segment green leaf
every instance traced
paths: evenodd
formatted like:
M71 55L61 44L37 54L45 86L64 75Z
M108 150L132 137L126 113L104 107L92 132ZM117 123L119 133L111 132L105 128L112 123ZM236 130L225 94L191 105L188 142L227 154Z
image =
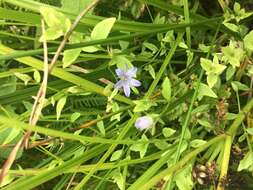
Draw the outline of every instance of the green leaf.
M109 65L117 65L117 69L118 68L125 70L126 69L126 65L129 67L127 68L132 68L133 66L130 60L124 55L113 55L111 61L110 60Z
M158 50L158 49L154 44L146 42L144 42L143 45L145 47L152 51L153 54L157 52Z
M29 75L21 73L14 73L16 77L25 82L23 83L26 85L27 85L29 81L33 80L32 79Z
M79 43L83 41L83 33L77 32L73 32L70 37L69 40L69 42L74 43Z
M209 73L211 74L207 75L207 82L209 87L212 88L216 83L218 79L218 78L217 74L213 73Z
M102 135L105 136L105 131L104 124L103 120L101 120L97 122L97 126ZM98 115L97 118L98 119L102 118Z
M169 149L167 148L171 145L169 144L165 141L157 141L159 142L155 142L154 144L158 149L162 150Z
M242 48L241 48L239 43L231 40L228 46L224 47L222 47L222 51L223 55L222 60L225 60L223 61L227 62L232 65L233 68L238 67L240 66L240 62L242 61L244 56L244 52Z
M243 41L245 49L249 51L249 52L253 52L253 30L252 30L244 37Z
M152 77L154 80L156 75L156 74L154 69L152 65L150 63L147 68L147 69L149 73Z
M233 67L231 66L230 65L226 71L226 81L228 81L232 78L235 73L236 69Z
M204 118L200 119L197 120L200 125L204 127L205 127L205 129L209 131L213 129L214 128L208 120Z
M75 113L71 114L70 120L72 123L76 121L81 115L79 112L73 112Z
M194 148L197 148L205 144L207 142L204 140L200 139L196 139L190 142L190 146Z
M240 162L237 170L238 171L246 170L250 168L251 166L252 168L253 162L253 152L248 152Z
M112 17L113 18L109 18L105 19L97 24L96 25L92 31L91 34L91 39L93 40L106 39L108 36L116 20L116 18Z
M180 42L179 44L179 48L180 47L184 49L188 49L188 47L184 42Z
M235 32L238 32L239 31L239 27L236 25L231 23L225 22L223 23L224 25L225 26L229 29Z
M139 100L133 101L136 105L133 111L136 112L140 112L149 110L150 107L158 105L156 103L149 101L151 100L142 99L144 100Z
M203 96L209 96L207 97L217 98L217 96L214 92L210 87L203 83L200 83L200 85L198 95L198 99L201 100Z
M200 61L201 66L207 73L211 72L211 71L212 67L211 69L212 61L210 60L205 58L201 58Z
M139 152L140 154L140 158L143 158L145 155L149 144L147 143L139 143L131 145L130 150L132 151ZM143 134L141 139L137 141L140 142L146 142L144 141L148 142L148 138L144 135L146 134Z
M247 128L246 130L248 134L253 135L253 128Z
M112 174L112 178L117 185L120 190L123 190L124 188L124 180L123 176L120 171L121 170L117 169L113 171Z
M192 190L193 186L193 183L191 174L192 172L191 173L192 167L190 163L188 166L187 164L187 167L180 171L175 177L175 181L177 186L179 190Z
M248 91L250 88L246 85L238 81L234 81L232 82L231 83L232 87L234 91L238 91L239 90L244 91Z
M79 56L82 49L80 48L76 48L78 49L65 50L63 54L63 68L65 68L72 64L78 57Z
M163 135L168 138L169 137L173 135L176 131L176 130L169 128L163 128L162 131Z
M62 8L68 12L75 14L75 15L78 14L94 0L62 0Z
M162 84L162 92L161 92L164 98L169 102L171 98L171 83L168 77L165 77L165 78Z
M69 19L63 14L50 7L40 7L40 12L44 19L46 23L50 28L54 28L56 30L62 30L64 35L69 29L71 25L70 19Z
M123 153L123 149L119 150L118 150L113 153L110 159L110 161L115 161L119 159L120 159Z
M45 32L40 38L39 41L41 42L49 40L54 40L60 37L64 34L62 29L60 29L52 27L53 28L48 28Z
M34 80L38 83L40 83L41 79L41 78L40 74L38 70L34 70L33 76Z
M67 98L66 96L62 97L57 103L56 110L57 120L59 120L63 107L64 108Z
M100 50L98 47L94 46L86 46L88 47L84 47L83 46L82 51L90 53L92 53L96 52Z

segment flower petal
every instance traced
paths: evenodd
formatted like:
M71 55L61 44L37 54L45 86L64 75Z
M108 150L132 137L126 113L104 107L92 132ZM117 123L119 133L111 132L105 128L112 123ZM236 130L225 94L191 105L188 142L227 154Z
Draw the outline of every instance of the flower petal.
M135 77L136 76L137 68L136 67L132 67L132 68L126 71L126 75L129 77Z
M115 70L116 73L118 77L120 77L124 75L125 75L125 71L122 70L118 68L118 69Z
M124 86L123 84L123 89L126 96L129 97L130 95L130 89L129 85L125 84Z
M130 82L130 86L138 87L141 86L141 82L135 79L131 79Z
M151 117L147 116L144 116L140 117L136 120L135 125L136 128L142 131L142 130L147 129L151 127L152 127L153 123L153 119Z
M123 87L123 84L121 80L120 80L114 85L115 87L115 88L119 89Z

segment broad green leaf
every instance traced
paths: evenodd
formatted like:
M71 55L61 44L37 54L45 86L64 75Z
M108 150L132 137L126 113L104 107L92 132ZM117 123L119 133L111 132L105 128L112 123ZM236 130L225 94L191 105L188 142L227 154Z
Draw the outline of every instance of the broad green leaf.
M232 23L226 22L223 23L224 25L225 26L229 29L235 32L238 32L239 31L239 27L236 25Z
M71 114L70 120L72 123L76 121L81 115L79 112L73 112L75 113Z
M184 42L180 42L179 44L179 48L180 47L184 49L188 49L188 47Z
M74 43L79 43L83 41L83 33L77 32L73 32L70 37L69 40L69 42Z
M25 85L27 85L29 81L33 80L32 79L29 75L21 73L14 73L16 77L23 81Z
M119 150L118 150L113 153L110 159L110 161L115 161L119 159L121 158L119 157L121 157L123 153L123 149Z
M72 13L76 15L78 14L94 0L62 0L62 8L68 12Z
M190 142L190 146L194 148L197 148L205 144L207 142L204 140L200 139L196 139Z
M222 60L229 63L233 68L238 67L240 66L240 62L242 61L244 56L244 52L242 48L239 46L241 46L239 42L233 41L231 40L228 46L224 47L222 47L222 51L223 55Z
M145 135L144 133L139 141L138 139L138 142L146 142L144 143L139 143L131 145L130 150L132 151L139 152L140 154L140 158L143 158L145 155L149 144L147 143L148 139Z
M126 64L128 68L132 68L133 66L130 60L124 55L113 55L111 61L110 60L109 65L117 65L117 69L118 68L125 70L126 68Z
M117 185L120 190L124 190L124 180L123 176L120 171L121 170L117 169L113 171L112 172L112 178Z
M176 184L179 190L192 190L193 186L192 175L191 177L192 171L191 173L192 169L192 168L191 164L189 164L182 170L178 172L180 173L176 174L175 179Z
M161 92L164 98L169 102L171 98L171 89L172 91L171 87L171 83L168 77L165 77L165 78L162 84L162 92Z
M96 25L92 31L91 34L91 39L93 40L106 39L108 36L116 20L116 18L112 17L113 18L109 18L105 19L97 24Z
M226 81L228 81L232 78L235 73L236 69L234 67L230 66L229 66L226 71Z
M149 73L152 77L154 80L156 75L156 74L154 69L152 65L150 63L147 68L147 69Z
M156 103L152 102L149 100L142 99L144 100L139 100L133 101L136 105L133 111L136 112L138 112L147 111L150 107L158 105Z
M119 44L121 48L121 50L126 50L128 47L130 43L128 41L124 41L120 40L119 43Z
M244 37L243 41L245 49L249 51L249 52L253 52L253 30L252 30Z
M234 91L238 91L239 90L244 91L248 91L250 88L246 85L238 81L234 81L232 82L231 83L232 87Z
M240 162L237 170L238 171L246 170L250 168L251 166L252 168L253 162L253 152L248 152Z
M227 113L226 114L224 119L227 120L233 120L237 118L238 116L238 114L230 113L229 112Z
M41 79L41 78L40 74L38 70L34 70L33 76L34 80L38 83L40 83Z
M72 64L77 59L80 54L80 52L83 50L80 48L76 48L78 49L65 50L63 54L63 68L65 68Z
M226 66L224 65L218 64L214 64L213 67L213 73L218 74L216 75L220 75L226 68Z
M96 52L100 50L98 47L94 46L86 46L88 47L84 47L83 46L82 51L90 53L92 53Z
M206 53L209 51L210 51L210 46L208 46L204 44L199 44L198 48L202 51Z
M157 52L158 50L158 49L154 44L146 42L145 43L144 41L143 46L152 51L153 54Z
M209 96L207 97L217 98L217 96L214 92L210 87L203 83L200 83L199 91L198 94L198 98L199 100L202 99L203 96Z
M246 130L248 134L253 135L253 128L247 128Z
M53 28L48 28L44 34L40 37L39 41L41 42L49 40L54 40L60 37L64 34L62 29L55 28L51 27Z
M165 141L157 141L159 142L155 142L154 144L158 149L163 150L168 149L169 146L172 146Z
M176 131L176 130L169 128L163 128L162 131L163 135L167 138L173 135Z
M211 60L205 58L201 58L200 61L201 66L207 73L211 72L212 67L210 66L213 64Z
M63 97L57 102L56 109L57 120L59 120L63 107L64 108L67 98L65 95L64 97Z
M64 34L65 33L68 31L71 25L70 19L69 19L63 14L50 7L40 7L40 12L44 19L47 25L51 28L55 28L57 30L62 30Z
M218 79L218 75L214 73L209 73L211 74L207 75L207 82L209 87L212 88L214 86Z

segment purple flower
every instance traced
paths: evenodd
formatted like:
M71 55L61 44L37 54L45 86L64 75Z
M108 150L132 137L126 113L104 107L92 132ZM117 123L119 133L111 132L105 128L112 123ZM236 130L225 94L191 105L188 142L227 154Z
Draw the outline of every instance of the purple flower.
M126 66L126 70L119 69L119 68L115 70L116 73L120 80L115 84L115 88L119 89L123 88L125 94L128 98L130 95L130 88L133 87L137 87L141 85L141 82L133 78L137 77L136 76L137 68L135 67L133 67L129 69Z
M152 118L148 116L143 116L141 117L140 117L136 120L135 125L136 128L142 131L143 130L147 129L153 126L153 122L154 123Z

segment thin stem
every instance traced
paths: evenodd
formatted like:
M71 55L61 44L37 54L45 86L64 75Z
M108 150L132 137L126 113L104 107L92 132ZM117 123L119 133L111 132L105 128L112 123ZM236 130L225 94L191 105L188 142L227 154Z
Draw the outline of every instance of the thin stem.
M178 45L181 41L183 36L183 33L179 33L175 43L174 44L170 50L163 63L155 78L147 92L144 97L145 100L145 98L147 99L151 96L157 85L163 74L171 60L176 50Z
M188 0L183 0L184 7L184 11L185 21L186 23L190 23L189 10ZM186 27L186 34L187 44L188 48L191 48L191 32L190 27Z

